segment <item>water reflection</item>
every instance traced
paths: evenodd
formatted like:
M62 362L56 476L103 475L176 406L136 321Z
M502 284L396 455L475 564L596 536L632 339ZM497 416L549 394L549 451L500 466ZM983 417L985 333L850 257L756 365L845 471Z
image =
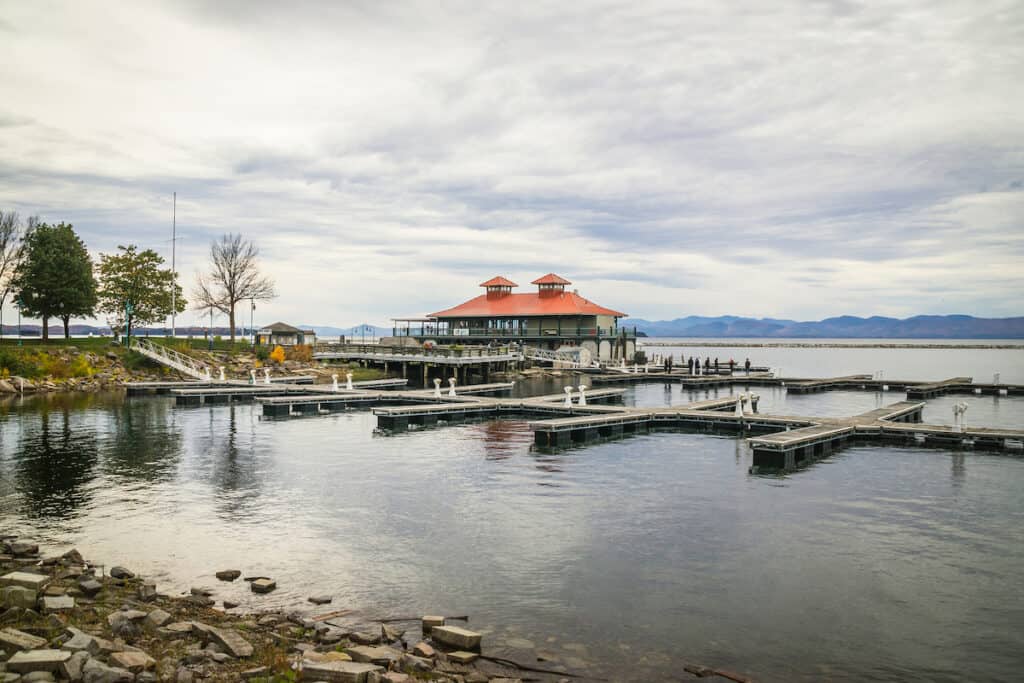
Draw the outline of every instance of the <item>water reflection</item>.
M99 459L99 450L95 441L73 427L71 401L43 401L35 415L22 415L13 452L18 454L14 457L6 456L12 464L19 509L29 518L70 517L87 502L90 496L88 485L93 478ZM75 413L75 419L81 418L81 414Z
M104 423L98 426L108 434L109 442L104 438L104 468L107 473L117 476L151 482L165 481L174 477L181 453L182 439L181 431L174 422L174 410L166 400L141 400L125 402L102 415L93 416Z

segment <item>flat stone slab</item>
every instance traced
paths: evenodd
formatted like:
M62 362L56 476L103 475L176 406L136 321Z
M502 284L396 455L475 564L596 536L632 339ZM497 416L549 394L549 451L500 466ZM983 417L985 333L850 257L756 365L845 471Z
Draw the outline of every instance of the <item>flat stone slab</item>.
M210 627L208 632L213 639L231 655L236 658L246 658L252 656L253 652L253 646L236 632L228 629L221 629Z
M482 634L458 627L452 626L436 626L431 629L431 637L436 641L445 645L459 648L465 650L476 650L480 648L482 638Z
M429 635L433 627L445 625L445 616L427 615L422 617L421 622L422 631L425 636Z
M399 661L403 653L393 648L382 646L372 646L359 645L343 649L343 652L351 657L352 661L360 663L371 663L386 667L391 663Z
M333 683L367 683L367 677L369 673L383 671L382 667L371 664L363 663L338 661L320 662L315 662L308 660L303 660L303 680L319 681L327 681Z
M448 660L461 664L470 664L478 659L480 656L476 653L461 651L456 651L447 654Z
M95 596L97 594L103 589L103 585L96 579L92 577L80 580L78 586L82 593L89 597Z
M215 575L218 580L230 582L234 581L241 576L241 571L232 569L230 570L225 570L217 571Z
M310 603L318 605L329 604L332 602L333 598L331 596L321 595L308 597L308 600Z
M46 644L48 640L11 628L5 628L0 631L0 649L13 650L33 650L43 648Z
M20 651L14 654L7 662L7 669L12 672L23 674L39 671L56 672L61 671L64 664L71 658L72 653L62 650L36 649L38 650Z
M44 575L26 572L15 571L0 577L0 586L19 586L38 591L42 589L49 581L49 577Z
M75 608L75 598L68 596L44 596L42 600L43 604L43 612L48 613L71 610Z
M110 662L116 666L130 671L137 674L143 671L151 669L155 667L156 661L146 653L142 652L124 651L126 652L115 652L110 655Z

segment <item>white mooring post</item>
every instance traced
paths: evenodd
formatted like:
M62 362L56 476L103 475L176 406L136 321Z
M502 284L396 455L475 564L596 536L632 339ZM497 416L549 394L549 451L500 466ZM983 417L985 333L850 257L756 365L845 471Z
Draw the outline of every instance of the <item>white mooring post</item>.
M225 370L225 366L220 366L219 369L219 378L220 382L224 382L226 381Z
M346 389L350 391L355 389L352 380L353 374L350 372L346 372Z
M339 392L338 374L332 374L332 392Z
M579 395L577 403L581 406L587 406L586 400L585 391L589 388L585 385L579 385L578 387Z
M264 368L264 383L268 385L271 384L270 373L270 369L268 368Z
M743 406L744 400L744 394L736 394L736 400L735 409L734 413L736 417L742 417L744 414Z
M746 399L745 412L748 415L755 415L754 405L756 400L758 396L751 392L746 395Z
M993 378L993 384L997 386L1000 382L1000 373L994 373Z
M211 372L209 368L204 369L205 376L205 380L208 382L212 382L212 376Z
M441 379L437 378L433 379L434 387L434 392L433 396L438 399L442 398L441 387Z
M254 369L250 369L250 384L256 385L256 370Z
M648 374L649 372L649 363L645 363L644 366L644 374Z
M448 380L449 386L448 397L456 397L456 381L455 377L451 377Z
M564 406L567 407L572 407L572 395L573 389L570 385L564 388L565 395L565 399Z

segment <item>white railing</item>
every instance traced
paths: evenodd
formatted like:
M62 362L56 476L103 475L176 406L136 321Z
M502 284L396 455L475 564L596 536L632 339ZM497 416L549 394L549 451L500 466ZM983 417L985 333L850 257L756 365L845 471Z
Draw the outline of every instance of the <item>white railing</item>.
M567 363L575 367L599 367L599 362L590 360L590 354L580 347L570 350L554 350L535 348L537 347L523 346L522 351L523 357L528 359L551 362Z
M199 380L211 380L212 376L210 368L191 357L160 344L155 343L145 338L134 338L132 345L133 349L156 362Z

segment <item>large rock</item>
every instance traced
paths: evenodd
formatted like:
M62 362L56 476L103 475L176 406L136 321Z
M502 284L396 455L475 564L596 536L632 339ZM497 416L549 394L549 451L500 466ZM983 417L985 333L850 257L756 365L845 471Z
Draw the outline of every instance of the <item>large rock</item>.
M445 616L428 615L421 618L421 627L424 637L429 636L433 627L445 625Z
M126 621L136 622L144 620L148 616L147 613L140 610L127 609L123 609L110 613L107 618L108 624L114 629L118 623Z
M222 647L230 655L237 658L246 658L252 656L253 652L253 646L243 638L235 631L210 627L208 630L210 637Z
M123 567L115 566L111 568L109 573L112 578L119 579L131 579L135 577L135 573Z
M22 557L35 556L39 554L39 545L22 542L14 542L9 544L9 551L16 557Z
M152 602L157 596L156 582L146 581L139 585L138 592L139 599L144 602Z
M71 653L63 650L37 649L17 652L7 661L7 669L12 672L23 674L39 671L44 671L54 673L62 671L64 664L71 658Z
M8 607L15 607L23 609L34 609L38 598L38 594L36 590L17 585L12 585L0 589L0 603Z
M391 663L397 663L400 659L403 653L393 648L385 646L367 646L360 645L351 647L344 648L343 652L349 656L355 662L376 664L388 668Z
M168 612L158 608L151 611L146 617L143 622L145 627L148 629L153 630L166 625L171 621L172 617Z
M382 668L373 664L339 661L318 662L303 660L303 680L324 681L335 683L367 683L367 675L371 672L383 672Z
M19 586L36 591L41 591L49 581L49 577L44 575L27 572L15 571L0 577L0 587L7 586Z
M61 649L73 652L83 651L91 655L97 655L100 651L100 644L98 639L94 636L90 634L73 627L67 627L67 633L71 635L70 639L66 641L61 645Z
M78 586L80 591L86 596L91 598L98 594L103 588L103 584L100 582L93 576L83 576L79 581Z
M126 669L136 674L155 667L156 663L154 659L144 652L138 651L124 651L110 654L110 663L121 668Z
M463 628L452 626L437 626L432 628L431 633L432 639L442 644L464 650L476 650L480 648L482 638L481 634Z
M73 683L77 683L81 681L84 674L83 670L84 666L90 659L90 654L84 651L80 651L72 654L72 656L64 663L62 671L62 676Z
M128 670L108 666L96 659L90 659L83 667L83 683L132 683L136 676Z
M447 656L448 660L459 664L468 665L475 661L479 658L479 654L471 652L461 651L456 651L454 652L450 652Z
M0 648L8 651L27 650L35 650L43 648L47 642L45 639L11 628L0 629Z
M233 582L241 576L241 571L232 569L230 570L223 570L215 572L216 578L222 581Z

